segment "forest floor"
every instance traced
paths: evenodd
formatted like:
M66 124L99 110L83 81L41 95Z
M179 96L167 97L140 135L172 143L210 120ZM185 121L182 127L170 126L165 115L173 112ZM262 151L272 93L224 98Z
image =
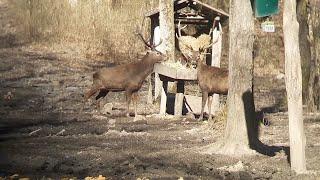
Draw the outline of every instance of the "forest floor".
M162 117L157 115L159 108L157 104L149 106L146 102L147 89L146 82L140 92L140 97L138 113L142 115L141 120L133 121L133 117L125 117L123 113L125 105L125 98L123 93L109 93L106 102L114 104L110 115L103 115L97 112L94 105L87 103L82 113L79 112L83 105L83 92L90 88L92 72L106 65L104 60L91 59L81 55L75 46L50 45L43 43L20 43L16 38L13 23L8 14L8 5L0 0L0 159L0 179L16 179L24 177L32 179L84 178L89 176L96 177L101 175L110 179L177 179L181 177L190 179L320 179L320 117L316 115L304 114L304 125L307 142L306 146L307 174L298 175L290 170L289 157L288 116L284 107L285 91L284 80L282 76L255 77L255 102L257 110L264 113L266 119L271 122L269 126L261 125L259 138L266 147L254 155L241 157L233 157L216 154L204 154L201 149L211 144L215 145L223 138L224 122L201 122L186 116L176 118L169 115Z

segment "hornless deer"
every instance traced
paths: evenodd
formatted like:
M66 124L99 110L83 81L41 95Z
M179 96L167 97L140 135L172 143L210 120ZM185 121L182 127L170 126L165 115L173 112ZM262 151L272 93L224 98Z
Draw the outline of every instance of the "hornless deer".
M86 102L91 96L95 94L99 91L99 93L96 97L96 101L97 100L106 96L109 91L125 91L126 95L126 99L127 105L126 114L129 118L129 106L132 98L134 104L135 118L137 115L137 93L146 78L153 70L154 64L163 60L164 56L163 54L155 49L162 41L156 45L150 44L145 40L140 32L136 33L144 43L150 50L140 61L128 64L121 65L114 67L110 67L104 68L98 71L93 74L93 83L92 87L85 95Z

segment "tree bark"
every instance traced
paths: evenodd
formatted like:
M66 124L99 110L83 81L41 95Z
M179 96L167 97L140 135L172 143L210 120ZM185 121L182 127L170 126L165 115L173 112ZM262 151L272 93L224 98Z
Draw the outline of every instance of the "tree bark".
M287 95L288 106L289 124L290 148L290 155L291 167L294 171L298 173L302 173L306 172L305 151L305 137L303 125L302 104L302 84L301 61L299 47L299 25L297 21L296 12L296 0L285 0L284 6L283 23L284 40L285 50L285 75Z
M160 51L164 53L167 57L167 60L174 61L175 40L174 31L175 33L174 18L174 5L173 0L160 0L159 3L159 9L160 13L159 14L160 32L160 36L162 40L162 42L159 48L161 49Z
M308 39L309 34L308 21L308 10L307 5L309 0L298 0L297 3L297 15L298 23L300 24L299 29L299 45L301 58L302 78L302 93L303 103L307 102L309 86L310 71L311 65L311 60L310 43Z
M250 1L248 0L245 1L231 0L230 17L230 39L229 62L229 81L228 104L228 114L225 135L225 151L229 154L244 154L253 153L250 149L250 145L255 138L253 126L255 119L255 110L253 96L253 58L252 51L253 53L254 29L254 20L252 14L253 14Z
M230 38L229 61L229 80L228 103L228 114L224 140L218 148L214 147L208 149L207 152L231 155L232 156L238 156L252 154L256 152L252 150L251 151L250 146L253 142L252 140L256 138L254 134L255 110L253 96L253 58L254 24L253 14L250 0L238 1L240 0L231 0L230 3Z
M308 8L308 23L309 33L308 38L310 45L310 61L311 63L309 76L307 96L306 98L307 110L310 112L320 111L320 68L319 70L320 63L320 28L320 22L319 17L320 19L320 3L315 0L308 0L309 6L307 6Z

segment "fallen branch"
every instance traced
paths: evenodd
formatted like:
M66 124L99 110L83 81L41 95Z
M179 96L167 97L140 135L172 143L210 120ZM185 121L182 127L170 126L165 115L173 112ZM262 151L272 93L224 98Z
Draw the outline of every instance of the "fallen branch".
M56 134L55 135L57 136L62 135L65 131L65 129L63 129Z
M29 133L29 137L30 136L40 131L41 130L43 129L41 128L38 129L33 131Z

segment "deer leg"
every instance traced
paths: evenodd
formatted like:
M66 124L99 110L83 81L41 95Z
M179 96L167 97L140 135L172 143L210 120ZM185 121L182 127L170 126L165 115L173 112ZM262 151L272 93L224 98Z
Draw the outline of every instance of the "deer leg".
M100 87L94 86L87 92L86 92L84 96L85 100L86 101L99 90L100 90Z
M126 91L126 97L127 105L126 116L129 117L130 117L130 115L129 108L132 97L132 92L130 91Z
M102 99L107 95L109 91L105 89L100 89L100 91L98 95L97 95L95 99L96 99L96 106L99 111L100 109L100 104Z
M90 97L96 93L100 88L96 86L93 86L89 91L84 94L84 100L82 108L80 109L80 113L78 114L82 114L84 108L86 103Z
M138 94L139 93L135 92L133 94L133 100L134 106L135 118L137 115L137 104L138 98Z
M204 92L206 91L202 92L202 103L200 116L198 120L203 120L203 116L205 104L207 100L208 96L208 92Z
M211 108L213 96L211 95L209 95L208 98L208 110L209 116L208 121L212 120Z

